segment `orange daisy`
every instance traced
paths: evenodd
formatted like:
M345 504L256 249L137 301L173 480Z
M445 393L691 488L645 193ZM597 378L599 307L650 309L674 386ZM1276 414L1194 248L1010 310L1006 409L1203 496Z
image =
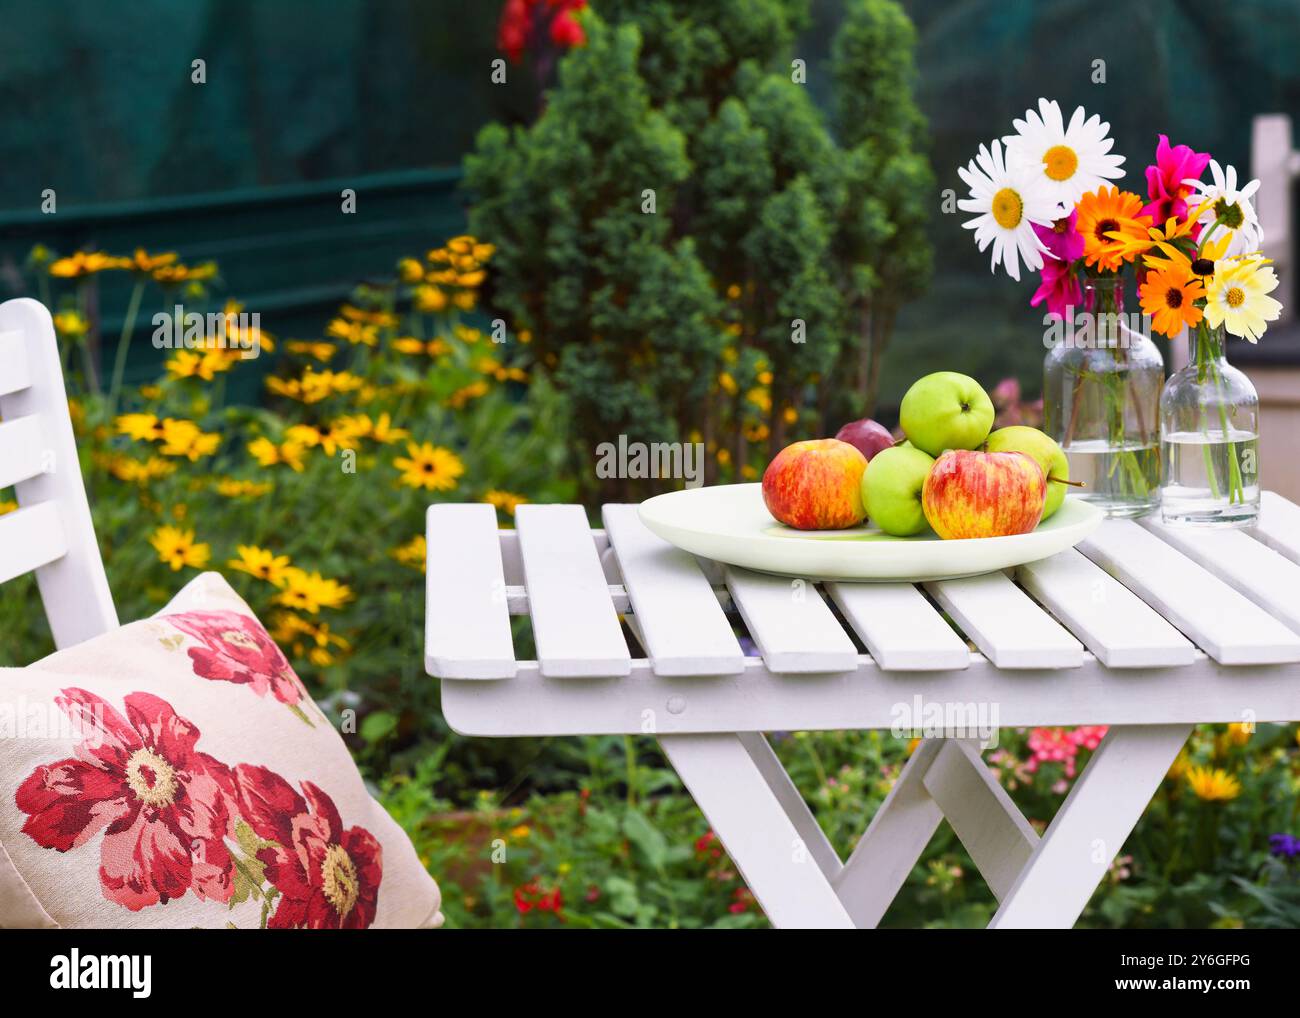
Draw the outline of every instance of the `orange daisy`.
M1137 253L1125 244L1125 239L1146 241L1152 217L1139 214L1144 202L1137 194L1103 186L1096 191L1083 194L1077 206L1077 229L1084 239L1084 256L1087 266L1113 272Z
M1174 263L1168 268L1149 271L1139 289L1140 300L1143 311L1150 316L1154 330L1170 338L1175 337L1184 326L1194 327L1203 319L1203 311L1193 303L1206 295L1202 281L1187 269Z

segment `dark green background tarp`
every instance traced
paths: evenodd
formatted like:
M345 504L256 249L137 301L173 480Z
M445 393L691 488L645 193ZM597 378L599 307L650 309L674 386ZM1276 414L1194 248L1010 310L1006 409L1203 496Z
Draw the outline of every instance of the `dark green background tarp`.
M434 245L463 222L454 169L480 126L490 119L522 120L536 104L530 67L512 68L506 86L490 82L499 0L119 0L0 0L0 296L17 288L14 266L37 239L68 251L81 244L179 249L186 259L220 258L228 290L263 311L269 329L309 332L353 281L388 271L397 255ZM931 123L932 157L940 188L961 188L955 170L983 141L1011 130L1011 120L1043 94L1109 119L1136 189L1160 130L1248 171L1251 118L1267 111L1300 115L1300 3L1295 0L1104 0L914 0L905 4L918 28L918 97ZM989 382L1012 370L1034 383L1041 327L1025 305L1032 287L990 275L957 216L942 216L935 196L936 283L928 296L905 312L889 363L887 390L936 364L965 367ZM819 102L831 103L824 65L841 6L838 0L815 0L813 24L798 44ZM38 202L45 187L58 192L58 215L41 216ZM340 214L339 190L358 190L358 215ZM191 61L206 60L206 84L191 84ZM1092 82L1095 60L1105 60L1105 84Z

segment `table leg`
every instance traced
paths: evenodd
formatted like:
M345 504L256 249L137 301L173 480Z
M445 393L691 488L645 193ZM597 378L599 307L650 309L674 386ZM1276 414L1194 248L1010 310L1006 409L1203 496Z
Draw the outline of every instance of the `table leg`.
M851 928L855 926L823 871L824 853L809 847L808 829L790 818L779 781L775 792L762 766L765 757L760 750L757 762L740 734L729 733L660 736L663 750L715 831L772 924L784 928Z
M1079 778L990 923L990 928L1069 928L1075 922L1147 806L1194 726L1182 724L1112 727Z

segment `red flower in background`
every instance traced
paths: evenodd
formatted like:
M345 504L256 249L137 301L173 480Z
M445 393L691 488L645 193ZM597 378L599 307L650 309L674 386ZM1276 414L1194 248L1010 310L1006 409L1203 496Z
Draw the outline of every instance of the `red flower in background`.
M303 781L301 796L285 779L264 767L240 763L233 772L243 818L260 838L276 843L256 853L264 865L266 879L282 894L266 928L364 929L374 921L382 872L382 846L369 832L358 826L344 829L339 813L329 796L314 784Z
M514 889L513 896L515 906L520 915L526 915L533 911L542 912L551 912L563 923L564 917L562 913L563 899L561 890L558 886L547 890L542 890L539 879L535 878ZM588 900L592 900L589 891Z
M186 634L199 640L203 645L188 650L196 674L205 678L249 685L260 697L269 691L282 703L293 705L306 698L304 687L286 658L266 631L255 619L235 612L218 611L181 613L164 617L167 621Z
M55 701L86 736L73 757L36 768L15 793L16 806L28 816L21 830L41 846L65 853L104 829L99 877L106 898L133 911L179 898L192 889L198 898L226 902L231 897L233 862L224 841L230 818L227 798L233 790L229 768L196 749L200 731L157 696L136 691L125 698L126 719L99 696L77 688L68 688Z
M585 44L585 34L574 14L586 6L586 0L506 0L498 27L497 46L514 63L519 63L526 49L538 46L547 36L556 47L566 49Z

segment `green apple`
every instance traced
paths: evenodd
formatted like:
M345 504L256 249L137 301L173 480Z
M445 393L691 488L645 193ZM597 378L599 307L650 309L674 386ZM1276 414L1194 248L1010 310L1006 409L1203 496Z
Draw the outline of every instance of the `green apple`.
M974 450L985 441L993 424L995 412L990 398L974 379L956 372L943 371L925 376L914 383L904 396L900 409L900 424L908 439L920 450L934 457L949 449Z
M917 448L899 446L879 451L870 461L862 478L863 498L869 518L885 533L896 536L911 536L924 532L928 527L922 504L922 492L925 480L934 462L932 457Z
M1065 497L1067 485L1061 482L1069 480L1068 458L1057 442L1040 430L1026 426L1017 425L1000 428L988 436L987 447L988 452L1000 452L1017 451L1027 454L1038 463L1048 481L1046 499L1042 519L1046 520L1059 509Z

